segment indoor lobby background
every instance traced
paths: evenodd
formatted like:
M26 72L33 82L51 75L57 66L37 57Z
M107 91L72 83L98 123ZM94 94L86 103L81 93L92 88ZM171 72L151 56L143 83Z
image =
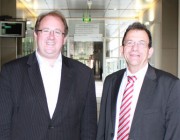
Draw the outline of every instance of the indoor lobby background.
M24 37L3 37L0 35L0 66L9 61L32 53L36 47L33 36L34 25L37 17L41 12L46 12L50 10L60 10L65 16L68 22L69 30L68 38L63 50L63 54L79 61L90 67L94 70L94 74L96 81L96 87L98 107L100 102L102 89L103 81L107 75L118 70L126 67L125 62L121 55L119 50L124 32L128 25L135 21L139 21L147 25L148 29L151 31L153 40L154 54L149 62L157 68L162 69L180 77L180 49L178 49L180 46L180 0L0 0L0 21L23 21L26 26L26 33ZM0 23L0 33L2 32L2 27Z

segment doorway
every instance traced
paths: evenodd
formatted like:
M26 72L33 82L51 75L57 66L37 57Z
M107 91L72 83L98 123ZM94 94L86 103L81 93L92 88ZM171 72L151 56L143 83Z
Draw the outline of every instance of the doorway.
M93 68L94 72L95 80L102 80L103 68L103 42L94 42L94 46L93 59Z
M69 47L70 53L70 57L77 60L86 65L92 69L94 73L94 76L95 80L102 81L103 65L103 42L70 42L70 49Z

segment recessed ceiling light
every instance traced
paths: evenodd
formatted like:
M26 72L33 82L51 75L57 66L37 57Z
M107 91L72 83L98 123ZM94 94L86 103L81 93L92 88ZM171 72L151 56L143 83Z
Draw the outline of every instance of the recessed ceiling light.
M31 0L24 0L27 2L31 2Z
M33 22L30 21L25 22L29 25Z
M144 23L146 26L150 25L150 23L151 22L147 21Z
M145 1L149 3L155 1L153 0L147 0Z

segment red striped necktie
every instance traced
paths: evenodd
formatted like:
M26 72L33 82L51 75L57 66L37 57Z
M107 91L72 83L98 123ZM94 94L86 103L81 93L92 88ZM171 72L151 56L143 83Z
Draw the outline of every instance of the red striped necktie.
M122 100L120 110L119 118L119 122L117 136L117 140L128 140L130 129L130 114L132 98L134 89L134 84L135 80L136 80L138 79L134 76L128 76L128 82L126 86L125 91L124 91Z

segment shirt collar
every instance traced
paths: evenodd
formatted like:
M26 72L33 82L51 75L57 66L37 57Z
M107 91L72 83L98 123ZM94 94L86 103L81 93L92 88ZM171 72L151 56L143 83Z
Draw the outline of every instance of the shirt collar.
M37 48L35 53L39 64L39 65L43 65L44 64L49 65L48 62L45 61L42 56L38 53ZM56 65L58 63L62 63L62 54L60 53L54 64Z
M138 78L142 77L143 79L147 71L148 67L148 62L143 68L134 74L132 74L127 68L126 71L126 76L136 76Z

